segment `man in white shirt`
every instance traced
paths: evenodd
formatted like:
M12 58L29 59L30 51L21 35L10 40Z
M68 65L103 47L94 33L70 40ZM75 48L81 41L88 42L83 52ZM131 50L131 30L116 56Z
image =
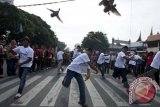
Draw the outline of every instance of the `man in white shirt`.
M19 60L16 66L16 68L19 68L19 74L20 82L18 92L15 97L15 99L20 98L25 85L27 73L28 73L32 65L33 57L33 53L34 53L33 49L29 46L30 42L29 38L27 37L26 36L23 40L23 46L19 46L13 49L13 51L19 54Z
M133 56L133 59L129 60L129 68L131 71L132 69L135 76L136 77L137 77L139 72L137 71L140 69L136 69L140 67L139 66L137 63L138 60L142 60L142 59L138 54L137 56L137 52L135 51L133 52L129 55Z
M111 69L115 68L114 67L114 66L116 60L116 56L114 52L111 56L111 59L110 64L111 62L110 66L111 64Z
M81 54L81 47L78 45L76 49L74 50L72 59L74 59Z
M136 77L142 73L142 65L143 59L138 55L136 51L134 51L133 61L134 59L136 61L136 65L135 76Z
M85 90L85 84L83 78L81 74L84 70L85 68L87 72L87 74L85 76L85 80L88 80L90 77L90 67L96 71L97 74L98 72L98 71L94 65L92 65L91 61L90 63L90 58L93 52L91 48L90 48L88 49L87 49L86 53L83 53L74 59L71 63L67 68L67 73L62 83L63 86L67 88L67 86L68 88L70 84L73 77L75 77L76 81L77 80L79 87L80 95L80 99L79 104L83 107L87 107L86 103Z
M125 45L122 49L122 51L118 53L118 55L116 59L115 66L113 74L112 74L114 78L116 78L120 76L122 77L122 83L123 83L125 88L129 88L129 86L125 71L125 65L126 59L129 60L129 57L126 56L127 50L128 52L128 47L126 46Z
M104 53L101 53L98 58L97 63L98 68L100 71L102 75L102 78L106 78L104 77L105 69L104 63L105 61L105 57Z
M151 66L151 70L141 75L149 77L153 79L157 82L158 85L160 85L159 80L160 66L160 51L158 51L155 56L150 66Z
M59 49L61 48L58 48L57 53L57 59L58 65L58 69L57 73L59 74L61 69L62 72L63 70L62 66L63 62L63 56L64 52Z
M111 58L109 50L106 50L105 54L105 58L104 67L106 73L106 69L107 70L107 74L109 74L110 62Z

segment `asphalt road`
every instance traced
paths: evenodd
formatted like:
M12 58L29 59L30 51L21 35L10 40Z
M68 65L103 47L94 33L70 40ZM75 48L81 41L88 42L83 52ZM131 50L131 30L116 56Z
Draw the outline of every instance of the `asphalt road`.
M78 85L75 79L73 79L71 84L69 88L64 88L61 84L65 74L65 72L59 75L56 74L56 68L51 68L36 72L32 73L29 73L27 77L27 81L23 93L22 97L17 100L14 100L14 96L15 96L18 89L19 81L18 76L10 77L6 77L2 79L0 79L0 107L81 107L78 103L79 99L79 94ZM111 70L110 74L105 74L105 79L101 78L101 74L92 74L90 80L86 81L86 94L87 104L91 107L124 107L128 106L135 107L159 107L160 105L160 94L158 93L157 92L156 97L152 102L145 104L143 104L135 103L131 105L128 104L129 100L129 97L121 82L121 80L112 78L111 74L112 72ZM131 75L129 75L128 78L130 82L134 80L135 78Z

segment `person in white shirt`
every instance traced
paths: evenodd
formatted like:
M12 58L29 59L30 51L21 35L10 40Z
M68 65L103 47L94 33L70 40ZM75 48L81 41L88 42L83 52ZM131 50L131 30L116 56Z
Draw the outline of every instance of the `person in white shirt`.
M63 66L62 68L63 60L63 56L64 52L59 49L61 48L58 48L57 52L57 56L58 68L57 73L59 74L61 69L62 72L63 70Z
M74 50L72 59L74 59L81 54L81 50L82 51L80 46L78 45L76 49Z
M100 71L102 75L102 78L106 78L104 77L105 69L104 64L105 60L105 56L104 53L101 53L98 58L97 63L98 68Z
M142 63L143 59L138 55L136 51L134 51L134 54L133 59L136 63L136 69L134 73L136 78L140 73L141 75L142 69Z
M19 54L19 60L17 64L16 63L16 68L19 68L19 74L20 82L18 92L15 97L15 99L20 98L25 85L27 73L28 73L32 65L33 57L33 53L34 53L33 49L29 46L30 42L30 39L26 36L23 40L23 46L19 46L13 49L13 51Z
M111 56L111 62L110 66L111 64L111 69L115 68L114 67L115 62L116 60L116 56L114 52Z
M106 73L106 69L107 70L107 74L109 74L110 62L111 58L109 50L106 50L105 54L105 58L104 67Z
M79 87L80 95L80 99L79 104L83 106L83 107L87 107L86 103L85 90L85 85L82 75L81 75L84 70L88 72L87 73L85 76L85 80L88 80L90 77L90 67L96 71L97 74L98 72L98 71L94 65L92 65L91 61L90 63L90 58L93 52L94 51L90 48L89 47L86 51L86 53L83 53L74 59L71 63L67 68L67 72L66 76L65 76L63 81L62 84L64 87L68 88L70 84L73 77L77 80Z
M142 76L146 76L151 78L155 80L159 86L160 84L159 80L160 66L160 51L158 51L155 56L150 66L151 66L151 70L143 74L142 75Z
M139 65L137 63L138 60L142 60L142 58L138 55L137 55L136 51L133 52L129 55L133 56L133 59L129 60L129 68L131 71L132 69L135 76L136 78L138 75L138 71Z
M128 47L126 46L125 45L122 49L122 51L118 53L118 55L116 59L114 71L112 75L115 79L116 78L120 76L122 77L122 82L124 85L124 87L128 89L129 87L128 81L126 76L125 69L125 65L126 59L129 60L129 58L130 57L126 56L127 50L128 52Z

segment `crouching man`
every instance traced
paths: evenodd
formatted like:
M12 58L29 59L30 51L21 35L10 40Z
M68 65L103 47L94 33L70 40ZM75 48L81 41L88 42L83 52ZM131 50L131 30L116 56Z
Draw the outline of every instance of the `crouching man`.
M80 95L80 99L79 104L83 107L87 107L86 103L85 88L85 84L83 78L81 74L85 68L87 72L87 74L85 76L85 80L88 80L90 77L90 67L98 73L98 72L97 68L93 65L92 64L90 61L90 57L92 56L93 51L90 47L89 49L87 49L86 53L84 53L75 58L68 67L67 69L67 73L62 83L63 86L67 88L67 86L68 88L70 84L73 77L77 80L79 87Z

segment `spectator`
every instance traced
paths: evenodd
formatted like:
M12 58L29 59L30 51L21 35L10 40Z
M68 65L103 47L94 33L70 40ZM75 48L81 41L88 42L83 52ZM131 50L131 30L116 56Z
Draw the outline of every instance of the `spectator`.
M46 55L47 53L47 66L50 67L51 67L51 63L52 55L52 49L50 48L48 49Z
M32 48L34 51L34 55L32 67L32 71L35 72L37 71L35 70L38 59L38 45L34 45Z
M63 70L62 66L63 62L63 56L64 52L59 49L61 48L58 48L57 51L57 56L58 68L57 72L59 75L61 69L62 72Z
M154 56L153 52L149 52L147 57L146 66L146 72L150 70L152 68L150 66L153 60Z
M74 50L72 59L74 59L81 54L81 50L82 51L80 46L78 45L76 49Z
M0 45L0 78L3 78L2 74L3 76L3 60L4 54L3 47L4 46Z
M12 40L10 44L10 48L9 46L8 51L7 64L7 75L10 76L15 75L16 74L16 70L15 66L18 60L18 54L11 49L13 49L17 47L17 44L15 40Z
M39 69L43 70L44 64L44 48L43 50L42 46L40 46L37 51L38 60L37 61L37 70L41 70Z

